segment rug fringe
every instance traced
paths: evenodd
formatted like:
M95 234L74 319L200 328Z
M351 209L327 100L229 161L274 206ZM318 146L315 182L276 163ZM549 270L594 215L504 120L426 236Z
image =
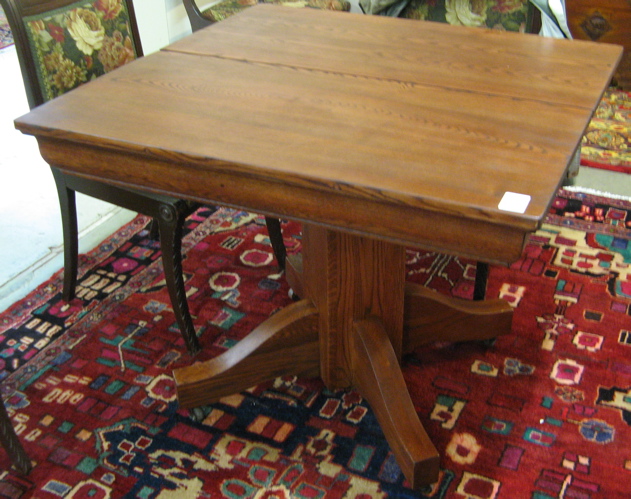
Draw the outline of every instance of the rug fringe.
M614 199L626 201L631 201L631 197L619 195L607 192L585 187L577 186L564 186L563 189L567 191L576 192Z

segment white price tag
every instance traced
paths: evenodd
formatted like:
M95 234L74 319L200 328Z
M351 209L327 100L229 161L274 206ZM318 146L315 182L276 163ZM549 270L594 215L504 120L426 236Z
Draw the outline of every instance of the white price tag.
M511 192L505 192L498 206L499 210L524 214L531 200L531 196L523 194Z

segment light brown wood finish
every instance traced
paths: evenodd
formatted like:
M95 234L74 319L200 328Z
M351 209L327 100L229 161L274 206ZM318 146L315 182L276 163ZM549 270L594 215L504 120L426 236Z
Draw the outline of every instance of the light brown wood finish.
M303 233L303 257L306 264L302 280L304 285L298 285L315 304L320 312L320 375L329 388L355 386L368 401L378 420L403 472L413 486L435 482L438 473L439 455L418 419L404 381L399 365L404 346L405 248L387 242L350 235L306 224Z
M505 301L500 299L477 301L466 301L453 299L437 292L412 283L406 283L405 298L405 335L403 339L404 353L408 353L419 346L436 341L446 341L455 342L492 339L503 334L509 333L511 329L513 312L511 306Z
M255 7L50 102L16 121L18 129L37 136L43 157L57 168L116 183L305 221L303 260L289 265L288 278L304 300L271 317L239 345L218 358L174 372L182 406L199 405L279 374L321 375L330 388L354 386L368 399L402 468L414 488L437 479L438 455L415 413L398 365L402 354L429 341L487 338L510 331L511 309L503 302L464 304L405 285L405 245L415 245L506 264L519 258L525 236L540 224L620 56L620 48L404 20L264 5ZM497 205L506 191L532 196L524 214L502 210Z
M422 485L435 482L439 471L439 455L437 451L419 420L408 392L401 370L391 366L397 366L397 357L382 322L374 316L370 316L354 324L353 363L354 382L373 410L400 467L414 488Z
M362 16L361 20L317 14L305 16L295 11L278 15L276 10L268 9L231 18L210 30L204 30L194 37L188 37L169 46L164 50L245 61L249 61L395 81L431 85L463 91L467 94L491 94L578 107L592 108L590 92L609 82L602 72L611 69L619 49L611 47L603 60L603 46L591 43L577 45L574 41L547 39L534 35L482 29L477 30L440 23L419 22L411 19L387 20L380 16Z
M318 376L320 372L319 359L318 322L318 313L311 300L303 300L284 309L252 331L248 336L225 354L206 362L193 364L189 368L174 371L175 383L180 387L178 394L180 404L184 407L194 407L218 401L222 397L247 389L262 381L276 378L288 373L310 377Z
M249 203L261 212L338 227L360 234L380 236L402 244L415 244L500 263L517 259L524 234L534 230L545 213L595 105L589 99L602 92L619 55L618 47L448 26L343 13L283 11L265 5L201 31L94 84L99 90L80 90L20 122L21 129L42 135L37 119L46 122L54 114L66 139L95 143L101 150L105 140L123 141L123 155L130 149L152 150L156 168L148 169L144 160L129 163L123 179L107 157L89 173L112 181L172 193L183 191L192 198L242 206L243 175L253 180ZM499 211L497 205L506 190L531 195L531 201L524 215ZM64 168L86 174L79 155L76 164L66 161ZM109 111L95 119L96 109L106 101Z

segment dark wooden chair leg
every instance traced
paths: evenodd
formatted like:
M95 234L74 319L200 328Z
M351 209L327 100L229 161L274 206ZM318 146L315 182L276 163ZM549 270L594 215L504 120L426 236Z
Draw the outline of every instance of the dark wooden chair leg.
M75 191L67 186L65 179L65 175L55 168L51 168L58 192L62 221L64 253L64 268L63 299L70 302L75 296L75 290L77 281L78 267L78 229Z
M474 301L485 301L489 270L489 264L482 262L477 262L476 269L476 273L474 289L474 295L473 297ZM495 337L481 340L483 344L489 347L493 346L496 340Z
M0 399L0 442L7 452L14 465L21 473L26 474L31 470L32 464L16 434L3 402Z
M65 174L52 166L52 169L59 195L64 233L65 268L64 273L64 299L69 300L75 297L75 287L77 282L78 240L77 217L74 192L78 191L101 200L108 201L115 199L118 206L152 217L152 227L149 227L150 235L160 240L166 284L179 328L190 353L195 355L200 349L198 339L190 316L182 272L181 239L183 225L186 217L196 209L197 205L188 203L182 200L156 194L149 196L141 192L123 189L107 184L96 183L86 179Z
M199 348L188 310L181 271L181 228L175 223L194 211L200 205L157 192L125 188L117 185L70 173L55 163L54 159L47 158L55 181L59 199L63 227L64 263L63 300L70 301L75 298L78 279L78 255L79 249L76 192L84 194L128 210L146 215L155 220L162 218L160 210L166 206L166 215L172 207L176 216L173 222L169 221L161 228L154 223L148 230L155 239L160 235L163 241L164 265L167 284L180 329L190 351L195 353ZM39 74L34 49L36 41L27 35L27 25L23 20L34 13L44 19L65 15L76 7L67 0L0 0L13 34L29 106L32 109L42 104L51 97L37 76ZM116 12L116 30L125 25L124 32L133 39L134 51L128 56L141 57L143 53L131 0L122 0L123 8ZM57 45L61 52L59 57L74 59L76 55L68 47ZM89 80L100 76L105 72L102 68L93 67ZM200 12L200 26L210 23L202 18ZM87 156L80 160L90 162L91 158Z
M284 244L280 218L265 217L268 233L273 250L275 256L279 266L283 271L285 268L286 252L286 248Z
M153 240L159 240L159 225L154 218L152 218L148 226L149 238Z
M191 25L192 31L194 32L207 26L213 23L211 20L203 16L195 1L193 0L183 0L184 6Z
M478 262L476 268L476 274L475 281L474 294L473 299L477 301L483 300L485 299L487 283L489 271L489 267L487 263L482 262Z
M200 349L199 343L189 310L182 270L181 241L183 223L187 213L179 210L172 206L164 204L160 207L157 219L159 230L163 267L165 275L166 284L179 328L190 354L194 355L198 353Z

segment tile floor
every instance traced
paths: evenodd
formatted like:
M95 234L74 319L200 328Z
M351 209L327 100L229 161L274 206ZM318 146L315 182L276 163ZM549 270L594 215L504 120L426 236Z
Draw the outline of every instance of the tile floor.
M56 191L48 165L41 158L34 138L23 135L14 129L12 120L28 112L28 106L22 83L15 47L0 49L0 73L2 77L2 89L0 96L0 313L16 301L22 298L42 282L46 280L63 265L61 225ZM81 252L88 251L123 224L132 219L135 214L84 196L78 196L78 202ZM582 167L572 185L631 198L631 175L624 175Z

